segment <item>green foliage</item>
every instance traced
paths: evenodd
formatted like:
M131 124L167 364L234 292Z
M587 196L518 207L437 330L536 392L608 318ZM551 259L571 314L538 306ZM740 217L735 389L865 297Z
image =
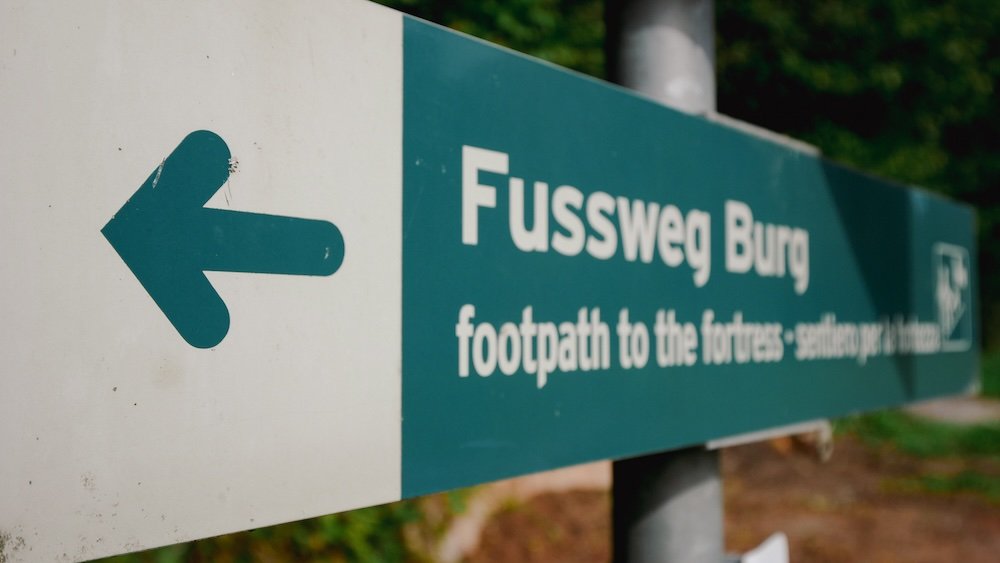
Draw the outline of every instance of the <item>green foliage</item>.
M981 396L996 398L1000 399L1000 351L994 351L989 353L985 353L982 358L982 364L981 368L982 376L981 382L982 386L981 391Z
M939 2L910 0L880 1L832 0L818 4L766 0L718 1L718 68L721 111L803 138L820 146L832 157L887 176L948 191L960 191L959 180L951 176L952 156L973 156L981 146L955 137L960 131L971 133L986 117L996 122L993 94L1000 67L1000 51L994 37L1000 17L1000 3L958 0Z
M898 411L881 411L875 413L847 418L838 422L838 431L853 433L867 443L873 445L891 444L902 452L919 457L953 457L972 456L1000 458L1000 424L967 426L952 425L919 419Z
M963 471L955 475L928 475L920 477L920 483L924 490L934 493L943 494L950 494L966 492L977 493L985 496L995 502L1000 502L1000 479L973 471Z
M416 16L549 61L594 76L603 76L604 61L603 40L604 36L603 3L599 0L377 0L381 3Z
M467 502L471 489L455 489L444 493L447 503L448 511L452 514L460 514L466 511L467 507Z
M872 447L889 446L902 453L922 458L946 458L960 468L949 472L933 472L886 480L883 485L887 492L910 494L973 494L994 502L1000 502L1000 477L995 474L1000 454L1000 424L965 426L937 423L916 418L897 411L883 411L838 421L838 432L850 432ZM986 468L985 472L974 467Z
M911 494L918 493L926 493L948 495L967 493L981 496L994 503L1000 503L1000 479L971 470L965 470L953 475L935 474L891 479L886 481L883 485L886 492Z
M368 563L416 561L420 558L408 550L403 535L403 526L420 519L421 513L414 500L394 503L234 534L107 559L106 563L165 563L197 561L228 563L239 563L263 560L316 561L335 561Z

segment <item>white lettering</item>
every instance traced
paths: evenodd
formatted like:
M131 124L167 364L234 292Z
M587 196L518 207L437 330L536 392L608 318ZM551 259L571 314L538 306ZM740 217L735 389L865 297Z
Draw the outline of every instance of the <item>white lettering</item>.
M479 184L479 171L485 171L500 174L508 174L508 155L504 153L466 145L462 147L462 242L467 245L478 245L478 207L492 208L496 207L496 191L495 187Z
M548 184L541 182L535 182L533 187L534 199L532 229L527 229L524 214L524 179L512 177L509 180L509 201L510 205L509 220L509 227L512 239L516 247L523 252L544 252L548 250Z
M726 246L726 270L733 273L746 273L753 269L759 277L784 277L789 272L794 282L793 286L796 293L800 295L805 294L809 284L809 233L801 228L794 228L784 225L755 222L750 207L745 203L728 199L725 203Z
M584 249L586 233L583 223L578 214L583 207L584 197L580 191L572 186L565 185L557 187L553 194L553 216L560 227L566 231L568 235L558 231L552 235L552 248L563 255L574 256L578 254Z

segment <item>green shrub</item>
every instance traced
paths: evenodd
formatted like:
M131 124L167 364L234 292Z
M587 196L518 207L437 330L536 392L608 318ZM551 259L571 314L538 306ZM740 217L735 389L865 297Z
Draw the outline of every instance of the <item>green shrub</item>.
M898 411L883 411L849 418L838 422L838 431L850 432L869 444L890 443L904 453L921 457L973 456L1000 457L1000 424L961 426L922 420Z

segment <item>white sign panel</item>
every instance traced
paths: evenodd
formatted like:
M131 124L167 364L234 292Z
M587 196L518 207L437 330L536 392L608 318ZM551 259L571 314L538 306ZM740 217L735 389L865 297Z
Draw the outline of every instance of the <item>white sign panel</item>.
M87 559L391 501L400 497L401 14L354 0L279 3L261 0L250 2L4 2L0 8L0 258L0 543L0 558L9 562ZM221 271L207 273L232 321L223 341L203 349L188 344L100 230L191 132L212 130L229 146L232 172L207 207L326 221L349 237L342 265L330 276L272 275Z

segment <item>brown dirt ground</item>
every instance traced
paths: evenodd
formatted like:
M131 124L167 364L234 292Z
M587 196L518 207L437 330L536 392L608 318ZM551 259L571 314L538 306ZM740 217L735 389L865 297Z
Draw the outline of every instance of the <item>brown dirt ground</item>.
M906 485L921 475L951 473L970 466L963 460L923 460L900 455L887 447L871 448L846 435L838 438L833 458L827 463L772 442L755 444L724 450L722 458L725 493L726 547L729 552L743 552L758 545L773 532L782 531L789 537L792 562L908 562L994 562L1000 560L1000 504L972 495L950 495L925 493ZM605 490L542 494L522 504L510 505L494 516L484 529L479 549L468 561L570 562L603 561L610 560L610 494ZM975 461L975 470L1000 480L1000 461Z

